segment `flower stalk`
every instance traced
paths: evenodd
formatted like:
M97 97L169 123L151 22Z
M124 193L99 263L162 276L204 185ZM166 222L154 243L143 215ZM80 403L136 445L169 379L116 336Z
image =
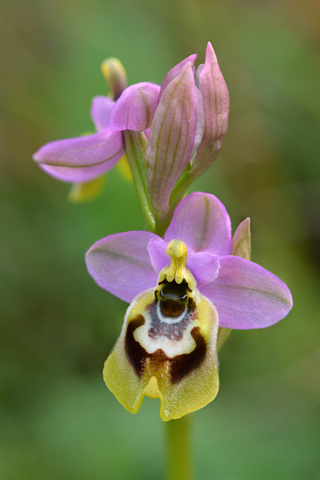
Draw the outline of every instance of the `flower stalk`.
M145 135L141 132L136 132L128 130L124 130L123 134L125 149L131 171L138 195L143 215L148 225L149 230L153 232L155 231L155 225L156 225L152 206L148 192L146 183L147 171L147 167L144 158L147 142Z
M167 422L165 434L167 466L167 480L194 480L193 469L193 462L191 454L191 437L190 433L191 427L191 415L186 415L180 419Z

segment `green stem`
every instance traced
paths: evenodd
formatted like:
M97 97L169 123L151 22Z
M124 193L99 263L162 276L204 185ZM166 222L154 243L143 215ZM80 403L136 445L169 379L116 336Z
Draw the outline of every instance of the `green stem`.
M155 227L155 221L152 204L151 203L147 188L146 180L147 174L147 167L144 159L147 142L145 135L141 132L137 132L126 130L123 134L125 149L129 164L137 191L141 207L146 221L147 221L149 229L154 233Z
M192 184L193 180L189 173L190 171L190 165L188 164L171 193L169 205L170 205L169 210L164 214L160 212L155 211L156 229L155 234L156 232L159 236L163 236L169 225L172 219L175 209L180 202L185 196L190 185Z
M155 225L155 229L154 233L163 238L164 235L172 219L172 218L174 211L170 210L166 216L161 216L163 217L157 216L159 217L155 216L156 221Z
M194 478L193 473L193 463L191 459L190 444L190 415L186 415L180 419L170 421L165 423L166 431L166 444L167 466L167 480L191 480Z

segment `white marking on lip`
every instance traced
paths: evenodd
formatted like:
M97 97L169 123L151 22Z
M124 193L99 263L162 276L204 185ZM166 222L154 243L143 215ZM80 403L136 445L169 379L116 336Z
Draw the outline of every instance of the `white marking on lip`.
M155 339L149 336L148 332L151 327L152 329L150 313L145 312L145 323L134 331L133 336L136 341L150 354L154 353L156 350L161 349L170 359L178 355L191 353L196 347L196 343L190 332L195 325L191 321L183 333L181 340L170 340L166 335L158 335Z

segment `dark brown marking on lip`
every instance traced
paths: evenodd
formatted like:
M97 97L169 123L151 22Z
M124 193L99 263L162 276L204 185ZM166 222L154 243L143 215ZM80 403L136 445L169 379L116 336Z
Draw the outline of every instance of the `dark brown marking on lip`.
M126 333L125 342L125 350L131 364L139 377L141 377L143 373L144 369L146 356L148 355L144 348L137 342L135 340L133 336L134 331L145 323L145 319L142 315L138 315L137 317L128 324Z
M150 354L134 339L133 334L136 329L145 323L143 315L139 315L128 324L125 340L125 347L128 358L137 375L141 378L145 370L146 360L150 358L149 367L151 372L152 369L152 374L157 375L166 362L169 364L170 377L171 383L175 384L179 382L193 371L200 367L201 363L204 361L207 349L206 343L200 332L200 327L193 327L191 334L196 343L196 347L191 353L178 355L170 359L162 349L157 349L154 353Z
M177 383L194 370L198 368L204 360L206 355L207 348L206 343L203 337L200 332L200 327L195 327L191 330L191 334L194 339L196 343L196 348L190 353L186 354L182 354L170 359L170 369L171 379L172 383Z

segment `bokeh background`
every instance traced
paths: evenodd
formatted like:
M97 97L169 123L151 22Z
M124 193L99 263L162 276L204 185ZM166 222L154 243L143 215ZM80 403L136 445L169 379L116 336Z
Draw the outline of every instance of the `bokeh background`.
M161 480L164 476L164 426L158 416L159 402L146 399L136 417L126 412L105 387L101 375L103 363L119 334L126 304L97 287L85 269L84 253L97 240L113 232L145 228L133 185L125 181L115 168L107 175L105 192L94 202L74 205L67 200L69 186L46 176L31 160L32 153L47 141L75 136L92 129L89 111L92 96L109 93L98 66L106 57L117 56L125 65L130 83L149 80L160 84L166 72L187 55L196 52L203 63L207 40L212 42L231 93L230 127L221 153L213 166L193 187L215 194L224 202L232 218L233 228L248 215L252 221L253 246L252 259L280 276L291 288L295 305L288 318L267 330L233 331L220 354L221 389L216 401L193 415L193 446L198 479L240 480L320 480L320 281L320 214L320 56L320 3L301 0L182 0L54 0L13 0L1 3L0 22L1 87L0 92L1 211L0 218L1 319L0 354L0 478L4 480L124 480Z

